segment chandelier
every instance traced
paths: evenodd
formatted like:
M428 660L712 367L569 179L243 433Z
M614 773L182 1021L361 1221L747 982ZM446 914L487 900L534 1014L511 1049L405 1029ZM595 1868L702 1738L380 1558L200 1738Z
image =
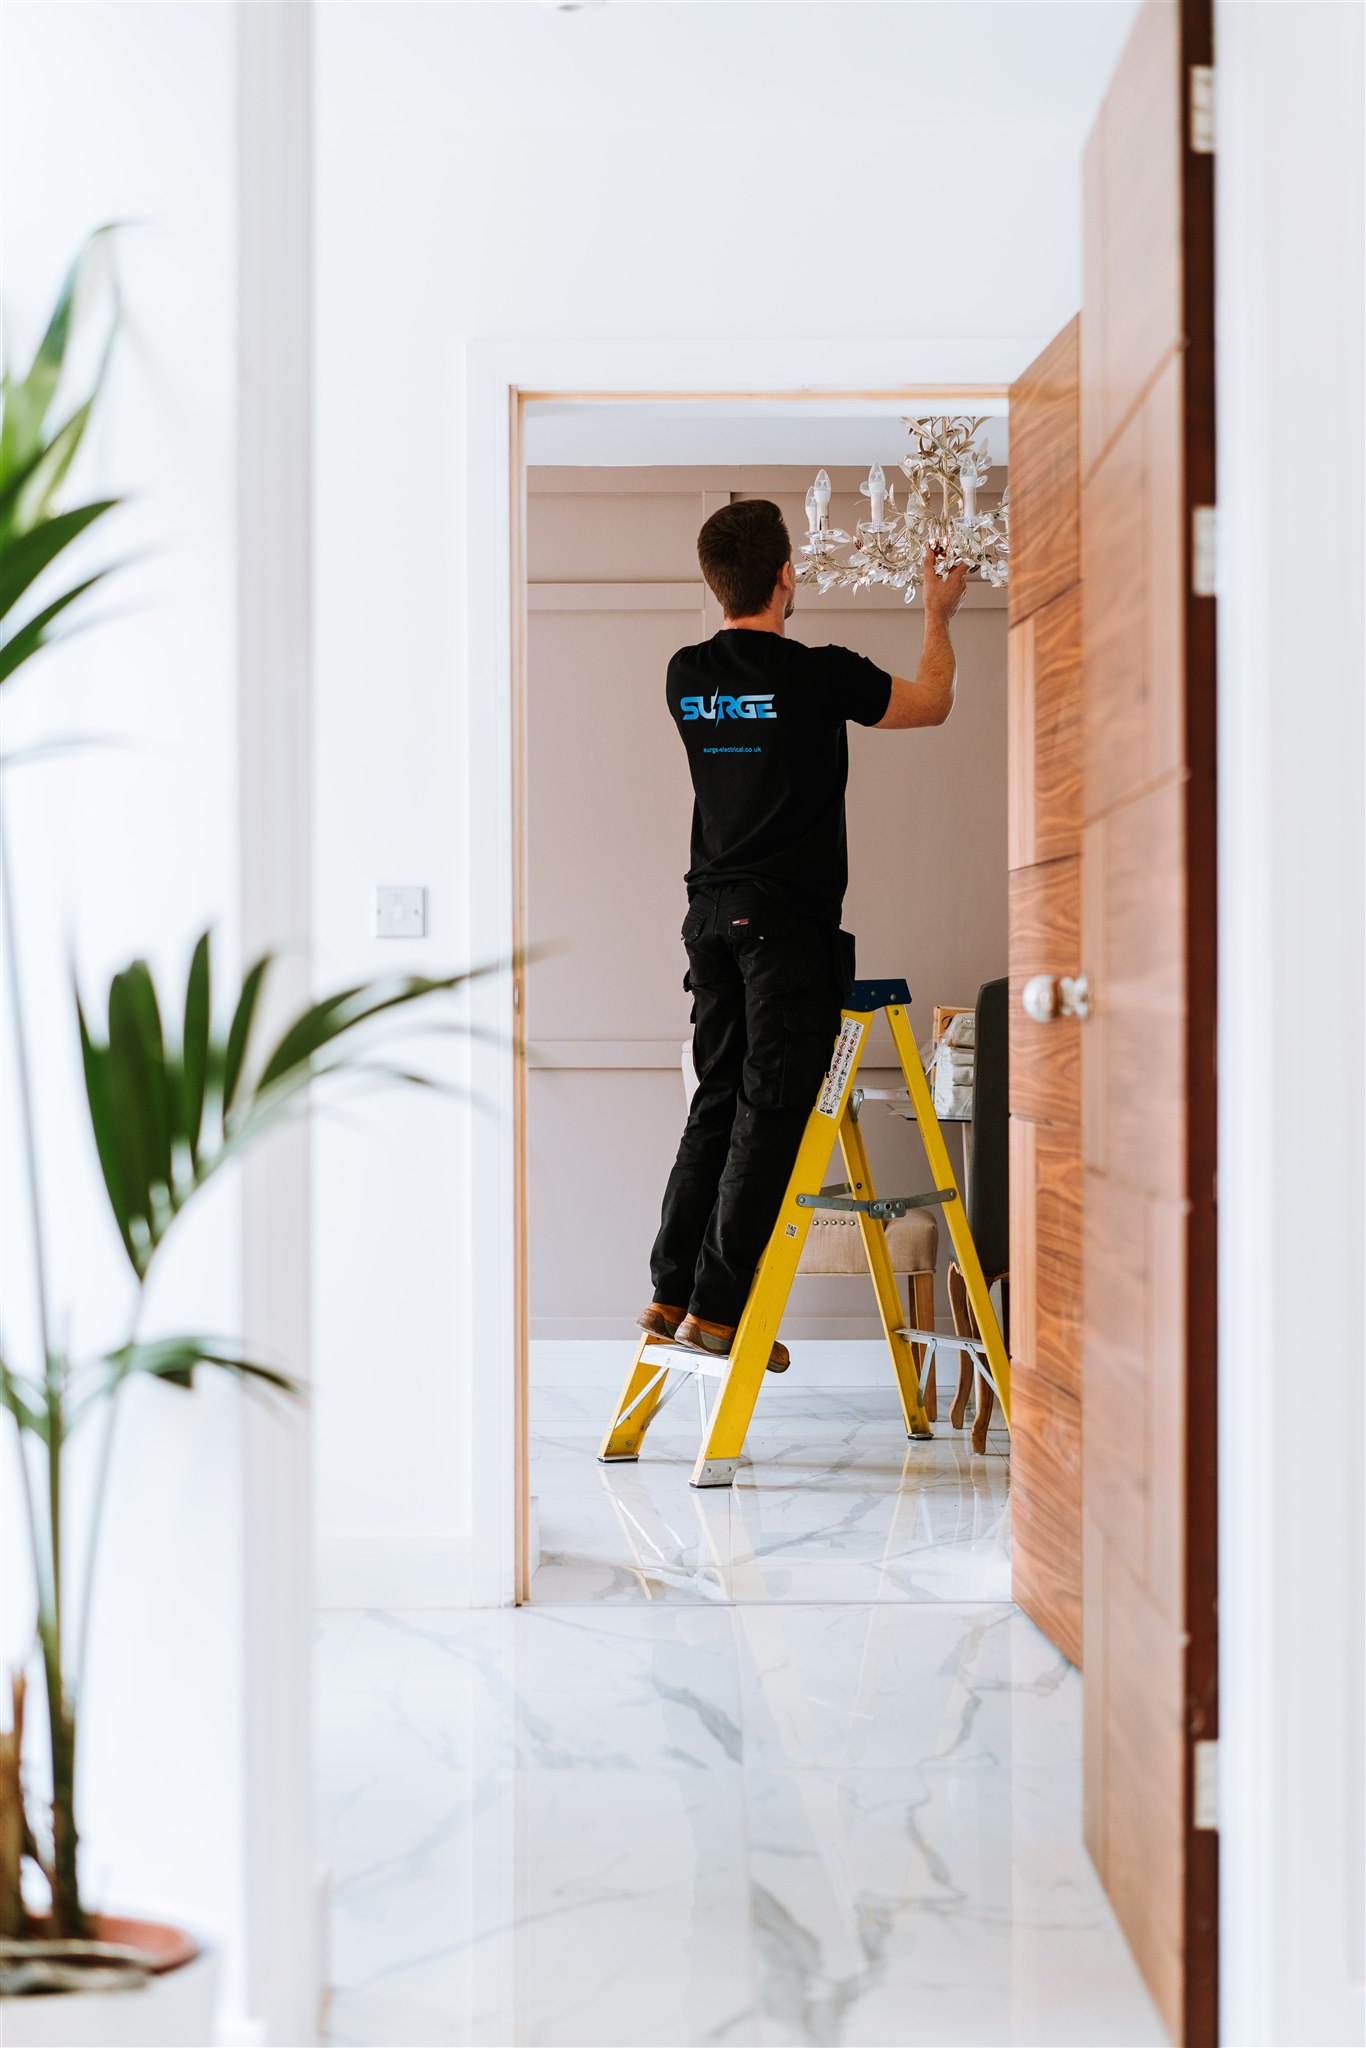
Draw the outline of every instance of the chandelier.
M906 604L914 601L922 579L924 549L932 546L938 554L938 572L942 577L959 562L965 562L995 588L1007 582L1009 517L1006 492L995 511L977 510L976 495L991 467L980 432L985 418L904 419L913 445L900 464L906 478L904 510L897 511L895 491L876 462L859 491L869 502L869 519L857 522L854 536L828 524L831 484L827 471L820 469L806 497L808 533L795 573L798 584L813 585L821 595L835 588L862 589L881 584L904 590ZM852 548L842 560L837 551Z

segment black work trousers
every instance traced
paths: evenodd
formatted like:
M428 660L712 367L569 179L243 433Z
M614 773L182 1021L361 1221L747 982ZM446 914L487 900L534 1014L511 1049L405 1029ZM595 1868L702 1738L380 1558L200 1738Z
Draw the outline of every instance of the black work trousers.
M841 1008L853 984L854 942L850 935L735 884L695 894L682 930L689 963L684 985L693 993L694 1057L698 1085L663 1200L661 1227L650 1258L654 1300L730 1327L739 1322L756 1267L776 1219L801 1139L830 1060Z

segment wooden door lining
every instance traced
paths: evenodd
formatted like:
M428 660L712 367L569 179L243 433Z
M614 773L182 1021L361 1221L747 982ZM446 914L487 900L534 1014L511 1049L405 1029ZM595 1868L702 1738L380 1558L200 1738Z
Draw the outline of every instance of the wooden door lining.
M1010 607L1012 625L1018 624L1076 584L1080 576L1079 513L1079 420L1077 390L1079 355L1079 318L1071 320L1018 379L1012 391L1011 460L1011 554ZM1017 479L1029 480L1023 496L1018 492Z
M1015 750L1011 759L1010 865L1016 869L1077 854L1081 799L1081 734L1076 691L1081 649L1081 607L1079 586L1076 581L1013 626L1009 669L1010 711Z
M1080 1027L1074 1020L1038 1025L1022 1009L1022 987L1033 974L1074 975L1080 970L1081 660L1079 445L1079 322L1074 319L1027 369L1012 391L1012 556L1009 684L1011 1193L1012 1349L1017 1400L1012 1433L1012 1590L1017 1601L1075 1664L1082 1657L1079 1177Z

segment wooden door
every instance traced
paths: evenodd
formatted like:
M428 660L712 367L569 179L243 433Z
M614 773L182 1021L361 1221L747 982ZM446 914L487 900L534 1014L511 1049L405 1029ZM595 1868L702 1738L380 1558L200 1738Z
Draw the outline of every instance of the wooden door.
M1082 1659L1082 1533L1080 1024L1074 1019L1034 1023L1023 1008L1023 989L1034 976L1076 977L1080 970L1081 684L1079 322L1074 318L1011 389L1010 408L1011 577L1008 687L1010 976L1013 1591L1015 1599L1074 1664Z
M1211 54L1211 0L1148 0L1137 21L1085 152L1081 341L1082 743L1081 962L1094 989L1094 1014L1081 1026L1083 1591L1086 1834L1089 1848L1174 2041L1216 2041L1217 1840L1200 1797L1216 1731L1214 608L1203 541L1214 490L1212 160L1190 119Z
M1214 620L1199 538L1214 485L1212 159L1191 127L1193 68L1210 64L1210 0L1147 0L1113 81L1084 159L1084 309L1019 380L1011 399L1010 861L1014 1588L1016 1600L1084 1671L1086 1841L1174 2041L1206 2044L1217 2039L1217 1841L1199 1789L1216 1737ZM1035 1024L1022 1008L1027 980L1086 973L1094 1010Z

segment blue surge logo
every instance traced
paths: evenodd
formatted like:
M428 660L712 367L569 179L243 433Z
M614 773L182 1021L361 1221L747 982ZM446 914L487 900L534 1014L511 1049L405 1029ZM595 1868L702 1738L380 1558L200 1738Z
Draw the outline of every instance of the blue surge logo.
M772 694L735 696L717 693L709 700L699 696L682 697L680 706L682 719L686 722L698 720L722 721L728 718L747 720L776 718Z

